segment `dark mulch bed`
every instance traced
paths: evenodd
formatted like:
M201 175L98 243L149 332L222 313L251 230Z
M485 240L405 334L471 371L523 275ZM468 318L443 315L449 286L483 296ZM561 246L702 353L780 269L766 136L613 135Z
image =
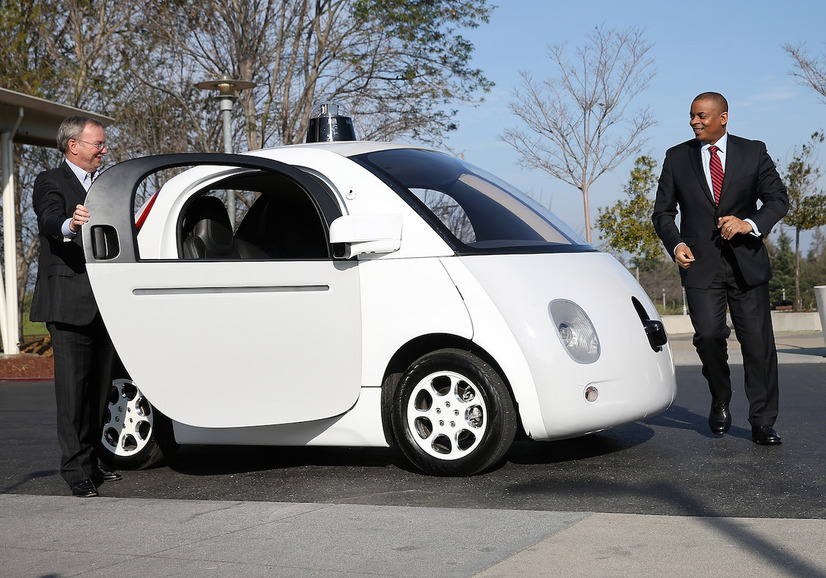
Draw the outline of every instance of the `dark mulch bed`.
M53 379L54 373L54 366L50 339L48 336L37 341L23 345L20 354L0 357L0 380L29 379Z

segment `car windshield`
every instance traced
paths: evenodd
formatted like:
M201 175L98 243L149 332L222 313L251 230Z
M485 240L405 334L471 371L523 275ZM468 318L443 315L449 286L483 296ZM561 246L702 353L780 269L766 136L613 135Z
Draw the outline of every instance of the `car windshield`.
M498 253L565 252L594 251L590 245L554 215L513 187L487 172L443 153L418 149L391 149L359 155L351 158L386 182L433 226L458 254Z

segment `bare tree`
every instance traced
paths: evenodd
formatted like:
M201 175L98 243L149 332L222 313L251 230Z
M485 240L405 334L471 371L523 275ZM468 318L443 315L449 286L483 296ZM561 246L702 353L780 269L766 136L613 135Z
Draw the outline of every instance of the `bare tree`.
M171 3L163 0L151 0L142 15L143 55L130 59L130 65L136 72L145 67L161 71L173 61L191 82L224 74L254 82L256 86L239 94L243 115L235 138L248 149L303 142L311 109L318 101L339 100L352 111L361 138L372 139L408 136L423 142L439 143L454 126L452 104L458 101L475 103L476 93L489 90L491 82L469 64L473 47L458 32L463 28L472 28L487 21L490 10L485 0L432 0L422 4L396 0L185 0ZM193 110L181 86L162 87L146 83L147 91L163 90ZM132 74L138 80L146 74Z
M523 124L521 128L507 129L500 138L511 145L521 154L523 166L540 169L580 190L583 197L586 239L591 242L591 230L588 193L590 187L602 174L615 168L631 155L638 153L646 142L641 136L645 129L655 124L648 108L629 114L628 108L634 98L648 86L655 72L648 54L651 47L644 39L644 31L638 28L616 31L601 26L594 29L587 37L585 45L575 50L572 58L563 43L549 47L549 59L558 75L537 82L529 72L521 72L523 83L515 92L510 108Z
M809 55L804 44L791 45L793 44L785 44L783 48L794 59L794 70L790 73L799 80L803 85L807 85L814 89L820 96L821 100L826 104L826 53L814 57Z
M0 86L112 116L117 121L107 129L108 164L141 155L171 152L220 150L221 132L215 101L193 84L225 73L257 83L254 89L241 92L232 130L239 150L301 142L306 134L309 111L319 101L338 100L349 106L361 137L374 140L407 137L428 143L440 143L455 126L455 103L476 103L492 84L471 62L473 47L460 32L487 23L492 9L485 0L233 0L0 0L0 35L4 40L5 58L0 59ZM60 161L56 151L16 146L17 167L26 167L16 175L18 224L17 239L21 301L35 265L38 248L37 225L31 207L31 187L34 175Z
M115 38L123 34L138 8L135 0L99 0L86 2L77 0L53 1L23 0L0 4L0 31L4 37L15 40L7 44L7 57L0 61L0 85L15 90L82 108L108 112L114 105L113 95L118 93L120 79ZM40 251L36 219L31 204L31 191L34 178L37 173L56 164L60 160L57 152L35 147L15 145L15 186L15 207L2 209L16 211L17 232L15 230L20 323L21 339L23 328L22 312L27 290L32 284L30 272Z

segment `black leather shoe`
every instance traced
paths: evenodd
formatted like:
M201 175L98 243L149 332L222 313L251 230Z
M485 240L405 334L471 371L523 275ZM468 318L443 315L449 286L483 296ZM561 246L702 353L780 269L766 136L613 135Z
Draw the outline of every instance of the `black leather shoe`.
M728 404L726 403L719 403L713 402L711 408L708 420L710 428L713 434L721 435L725 434L729 429L731 425L731 417Z
M98 492L92 480L87 479L71 487L72 495L78 497L95 497L99 496Z
M782 442L781 438L771 426L765 425L763 426L756 426L752 427L752 439L756 444L763 445L775 445L783 443Z
M94 474L92 479L97 483L118 481L122 479L121 475L113 471L108 471L98 468Z

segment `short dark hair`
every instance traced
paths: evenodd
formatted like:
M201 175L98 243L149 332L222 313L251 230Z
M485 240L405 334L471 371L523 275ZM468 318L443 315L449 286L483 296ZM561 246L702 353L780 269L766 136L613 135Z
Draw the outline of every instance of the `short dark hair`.
M711 100L717 104L720 108L722 112L728 112L728 103L726 99L722 94L715 92L704 92L695 97L692 102L695 102L699 100Z
M78 139L88 124L92 124L103 128L103 124L99 121L85 116L77 115L65 118L58 128L56 140L57 147L60 152L65 154L68 149L68 141L71 139Z

